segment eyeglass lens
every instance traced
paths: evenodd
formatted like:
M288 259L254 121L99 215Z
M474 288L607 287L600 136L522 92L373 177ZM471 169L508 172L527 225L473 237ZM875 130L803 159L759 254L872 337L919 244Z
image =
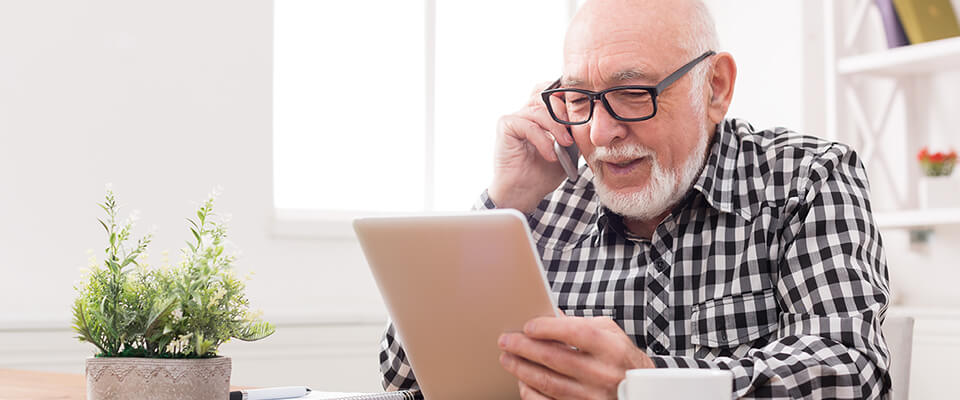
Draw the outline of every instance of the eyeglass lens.
M654 103L650 92L643 89L622 88L606 92L605 98L616 115L622 118L631 119L644 118L654 114ZM550 95L559 100L564 106L565 113L556 113L559 119L572 123L581 123L590 119L592 106L589 95L576 91L561 90ZM558 102L551 102L554 106Z

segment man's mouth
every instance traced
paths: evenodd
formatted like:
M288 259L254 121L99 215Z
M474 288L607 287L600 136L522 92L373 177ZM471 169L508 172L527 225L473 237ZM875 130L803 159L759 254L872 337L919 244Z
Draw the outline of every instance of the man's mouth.
M624 175L632 172L648 157L642 157L633 159L617 160L603 161L604 169L612 175Z

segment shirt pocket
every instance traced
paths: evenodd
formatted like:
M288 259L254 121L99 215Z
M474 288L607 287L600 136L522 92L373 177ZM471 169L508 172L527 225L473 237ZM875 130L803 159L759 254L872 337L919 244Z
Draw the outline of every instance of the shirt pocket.
M690 336L691 344L699 348L697 354L702 355L704 348L720 349L720 351L705 351L717 355L743 355L749 348L762 346L757 340L765 339L778 328L778 308L773 289L758 292L741 294L714 299L695 305L692 310L690 324Z

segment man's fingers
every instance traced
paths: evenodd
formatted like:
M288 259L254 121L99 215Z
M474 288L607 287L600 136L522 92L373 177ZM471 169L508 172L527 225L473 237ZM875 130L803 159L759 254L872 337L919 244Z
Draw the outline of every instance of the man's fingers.
M500 358L500 362L504 369L541 394L551 398L567 398L571 397L580 398L586 398L583 388L570 378L548 369L542 366L509 353L503 353Z
M561 145L566 146L572 145L574 142L570 133L567 129L567 126L559 123L552 118L549 113L541 103L540 105L528 108L528 111L525 116L551 133L551 134Z
M526 141L533 145L542 157L547 160L553 162L558 161L557 156L553 149L553 144L554 140L551 134L545 130L538 124L528 119L513 115L501 117L501 124L503 124L504 133L521 141Z
M552 133L559 143L564 146L569 146L574 143L572 137L567 129L567 126L557 122L552 118L543 101L541 94L552 82L545 82L536 86L532 93L525 113L527 117L533 120ZM551 97L551 104L552 108L559 118L566 118L566 109L562 102L557 97Z
M551 108L557 117L563 120L568 120L567 110L565 105L558 95L550 96L549 99L551 104ZM570 138L570 144L572 144L573 140L568 129L568 126L562 124L556 123L563 127L563 134Z
M577 352L565 344L559 342L545 341L532 339L522 334L510 333L503 335L499 343L501 349L507 352L544 366L561 374L569 376L582 375L589 370L585 355Z
M523 400L552 400L539 392L527 385L522 381L518 380L518 384L520 395Z
M585 352L603 355L607 342L613 337L610 333L622 330L611 319L602 317L592 318L562 318L544 317L532 319L525 324L523 331L526 336L535 339L556 341L561 342Z
M500 343L502 350L534 363L541 365L562 375L571 377L581 382L612 382L616 383L623 378L619 373L600 363L591 355L572 348L565 343L532 339L522 334L510 333L512 334L504 334Z

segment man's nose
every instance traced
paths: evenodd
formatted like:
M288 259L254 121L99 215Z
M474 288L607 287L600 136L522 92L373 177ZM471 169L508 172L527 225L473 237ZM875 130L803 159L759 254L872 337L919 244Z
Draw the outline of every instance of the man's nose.
M590 123L590 138L593 145L597 147L603 147L608 146L618 139L624 138L626 134L626 128L624 123L615 119L599 100L594 106L594 114Z

